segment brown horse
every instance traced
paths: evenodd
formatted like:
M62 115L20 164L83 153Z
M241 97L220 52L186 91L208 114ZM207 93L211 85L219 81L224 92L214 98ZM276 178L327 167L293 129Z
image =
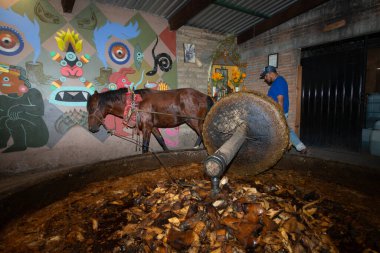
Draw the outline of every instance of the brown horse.
M185 124L189 125L198 135L198 139L195 145L200 145L202 138L202 128L205 116L213 104L212 98L192 88L183 88L174 90L162 91L158 91L147 89L136 90L134 94L140 94L143 100L138 104L137 113L137 127L142 132L143 140L143 153L148 152L151 132L154 135L158 142L164 150L168 150L163 138L158 128L170 128ZM127 95L128 89L121 89L102 93L95 92L88 100L87 104L88 116L88 127L91 132L95 132L99 131L100 124L104 126L104 120L107 115L111 114L118 117L123 118L125 106L127 101Z

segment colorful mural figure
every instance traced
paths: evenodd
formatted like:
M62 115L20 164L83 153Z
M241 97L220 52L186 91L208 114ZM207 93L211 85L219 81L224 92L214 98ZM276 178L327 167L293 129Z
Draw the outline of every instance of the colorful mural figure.
M99 58L103 64L103 67L100 72L103 73L109 72L110 74L107 81L100 77L96 79L99 81L103 81L102 85L108 84L108 87L102 90L114 90L120 88L125 88L125 87L133 89L143 82L143 74L141 74L140 80L135 83L129 81L127 74L134 74L137 72L130 67L122 67L116 72L112 73L112 70L108 67L106 55L108 55L109 60L114 64L119 65L125 65L131 62L131 48L126 42L127 40L135 38L140 34L138 23L130 23L126 26L116 23L107 22L105 25L94 30L94 40L98 55ZM113 42L107 48L107 44L112 37L118 40Z
M65 53L64 58L60 53L53 51L50 54L53 60L60 64L60 72L61 76L59 79L52 81L51 89L54 91L51 95L49 100L51 103L69 106L85 106L87 102L87 96L93 94L95 88L92 83L83 76L83 66L90 61L90 57L87 53L79 57L78 54L82 52L83 44L82 46L83 41L79 39L79 34L73 30L67 29L67 31L57 32L55 39L60 50ZM79 87L62 87L63 83L67 81L67 78L78 79L84 84L85 88Z
M24 104L25 97L30 97L33 104L42 104L41 99L48 100L44 107L39 106L46 123L38 134L45 132L45 138L40 138L41 143L52 149L66 133L77 126L87 128L87 113L85 107L89 96L96 90L101 91L124 88L135 89L143 88L145 83L158 84L162 79L170 83L171 88L175 88L177 75L175 32L170 31L166 21L150 15L134 11L127 11L124 16L114 17L112 8L93 1L84 1L70 16L62 15L61 5L55 1L37 0L16 0L2 6L9 6L8 10L0 7L0 64L4 63L1 73L5 85L0 84L1 94L0 114L3 121L8 117L7 123L23 114L14 112L11 108L15 103ZM20 133L12 131L2 125L1 136L1 147L9 148ZM119 118L106 119L106 125L125 136L132 136L132 130L125 127ZM109 136L104 130L94 137L104 142ZM176 145L177 141L169 141L168 146ZM168 138L172 138L173 132L168 130ZM5 132L11 133L10 137L6 138ZM22 66L26 69L19 70L17 66ZM19 78L15 72L22 72ZM160 87L170 89L169 85ZM6 113L10 108L10 117ZM34 141L29 135L28 141ZM37 140L32 146L38 146ZM162 129L165 138L166 130ZM99 76L95 70L99 68ZM152 75L146 75L148 70Z
M47 127L42 117L44 114L44 105L41 93L37 89L31 88L29 81L26 77L26 71L22 67L10 65L2 64L0 66L0 102L1 106L0 111L0 148L6 148L11 137L13 140L13 145L4 150L3 153L9 152L22 151L30 147L40 147L45 145L48 141L49 135Z
M109 82L108 89L106 88L102 90L103 92L107 90L116 90L122 88L128 88L131 90L135 90L137 86L141 84L143 79L144 71L142 71L141 75L140 80L136 83L129 81L127 74L134 74L136 71L132 68L128 67L130 68L122 68L117 72L112 73L109 78Z
M99 57L103 63L103 67L100 72L104 74L108 67L106 55L107 55L110 62L117 65L125 65L130 62L132 53L131 54L132 49L124 41L132 39L136 37L140 34L137 23L130 23L126 26L123 26L117 23L112 23L108 22L102 27L94 30L94 40ZM131 67L122 67L116 72L109 71L108 86L101 91L114 90L122 88L137 89L144 79L144 74L145 70L141 70L144 58L144 54L139 44L135 44L133 58L136 69L140 71L141 75L140 79L135 83L130 81L127 75L132 75L136 73L136 70ZM169 54L165 53L161 53L155 56L155 50L159 41L158 36L156 36L156 40L152 50L154 65L153 69L146 73L147 76L152 76L157 73L158 67L164 72L170 71L172 67L172 60ZM108 115L105 120L105 124L108 129L112 129L116 135L123 136L128 136L132 135L131 131L123 124L123 120L110 115ZM168 130L164 129L160 130L164 132L168 131L167 139L169 146L174 147L178 145L178 134L179 128ZM161 82L160 86L162 90L170 89L166 83ZM110 43L107 50L107 44L111 37L116 38L120 40ZM157 84L154 88L158 89ZM149 88L146 84L145 88Z
M1 26L0 29L1 42L0 53L7 56L13 56L18 54L23 50L24 44L21 34L22 33L24 37L32 47L34 52L33 62L35 62L39 56L41 51L41 44L39 35L40 29L39 25L37 21L31 22L27 16L22 16L16 13L11 10L7 10L0 8L0 22L6 23L11 22L12 25L17 28L18 31L10 27L5 26Z
M57 52L53 51L50 53L53 60L59 63L61 68L60 70L61 76L59 80L55 80L52 84L52 89L60 88L62 85L62 83L66 81L66 78L78 78L88 88L93 87L92 83L86 80L83 76L83 71L82 67L90 61L90 56L87 54L83 55L80 57L77 56L82 50L83 45L82 44L83 41L79 39L79 34L74 31L70 31L70 28L66 31L57 32L58 37L55 37L58 47L62 52L65 52L65 56L63 57Z
M136 71L134 69L130 68L122 68L117 72L115 72L110 75L109 80L110 83L109 88L111 90L116 90L122 88L129 88L132 83L129 80L127 76L129 74L134 74ZM113 84L112 86L110 85Z
M43 6L42 1L38 1L35 5L34 10L35 15L43 22L47 23L58 24L60 23L60 21L59 17L50 12Z
M144 57L144 54L142 50L140 45L138 43L135 47L134 52L134 63L137 70L140 70Z
M108 67L106 55L108 55L110 61L118 65L126 65L131 60L131 50L127 44L123 41L137 37L140 33L138 23L129 23L128 25L124 26L118 23L108 22L105 25L94 30L94 42L98 53L98 57L103 64L103 68L99 71L102 73L108 72L108 80L102 80L102 85L107 84L107 86L102 89L102 93L108 90L115 90L123 88L135 89L138 85L142 83L144 72L142 72L140 80L135 83L131 81L128 76L136 73L136 70L131 67L121 67L117 72L112 72L112 69ZM132 132L123 124L123 120L109 114L105 119L105 124L108 129L112 129L117 135L126 137L132 135ZM118 40L111 43L107 48L107 44L111 37L117 38ZM98 76L97 80L104 79Z
M39 34L40 32L40 24L35 19L33 22L25 15L23 16L16 13L10 9L6 10L0 8L0 22L6 23L11 22L12 27L5 25L0 27L0 55L8 56L9 57L1 60L4 62L8 59L12 60L24 53L25 45L26 41L30 47L31 46L34 54L32 60L26 63L27 75L29 81L36 84L46 84L49 77L44 74L42 62L37 62L37 58L40 56L41 48L41 43ZM38 5L36 8L39 9ZM6 63L13 64L8 62Z
M106 69L108 66L107 61L105 56L105 52L108 52L111 60L118 65L122 65L128 62L130 58L130 51L129 46L122 42L124 40L128 40L137 37L140 33L137 23L130 23L126 26L116 23L108 22L103 26L94 30L94 41L98 53L98 57ZM119 42L112 43L108 50L106 50L106 46L109 39L112 36L117 38L121 41Z
M170 56L166 53L161 53L156 56L155 53L155 49L158 43L158 38L157 36L156 42L152 50L152 54L154 61L154 66L153 70L147 72L146 75L148 76L152 76L156 74L157 72L157 66L159 66L162 71L167 72L172 68L172 60Z
M24 47L24 42L20 34L15 30L11 28L4 26L0 26L0 54L6 55L7 56L11 56L16 55L22 51Z

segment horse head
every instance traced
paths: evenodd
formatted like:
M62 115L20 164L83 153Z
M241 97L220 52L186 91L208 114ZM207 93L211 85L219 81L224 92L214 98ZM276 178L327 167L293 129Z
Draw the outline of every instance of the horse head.
M100 124L101 126L104 122L105 116L105 111L99 104L100 96L99 94L96 90L93 95L89 96L87 103L88 119L88 129L93 133L94 133L99 131Z

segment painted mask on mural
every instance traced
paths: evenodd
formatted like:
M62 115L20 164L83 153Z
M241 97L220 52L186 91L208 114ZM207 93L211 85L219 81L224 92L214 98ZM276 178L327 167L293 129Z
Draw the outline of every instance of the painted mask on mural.
M16 94L21 97L24 93L28 92L28 88L25 84L23 80L20 79L20 74L19 70L11 69L7 72L0 72L0 92L3 94Z
M92 83L83 76L84 75L83 66L91 60L89 54L79 55L82 51L83 47L83 42L80 38L78 33L73 30L67 29L67 31L61 31L56 33L55 39L58 47L61 51L62 55L58 52L52 51L50 53L52 59L60 64L60 73L61 75L59 79L52 81L51 89L53 90L50 96L49 100L51 103L69 106L82 106L86 105L88 96L92 94L95 89ZM82 83L84 87L78 86L64 85L69 79L77 79Z
M60 71L63 76L71 78L77 78L82 76L83 75L83 71L82 69L83 63L79 60L72 47L70 43L69 46L67 50L65 58L60 62L61 66L61 71Z

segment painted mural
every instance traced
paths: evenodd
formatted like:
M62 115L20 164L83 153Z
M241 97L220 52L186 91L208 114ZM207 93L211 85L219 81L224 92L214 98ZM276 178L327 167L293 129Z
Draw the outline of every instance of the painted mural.
M87 129L87 113L86 108L87 98L96 91L101 92L127 87L131 89L149 88L163 90L177 88L176 41L176 32L170 32L166 20L148 14L98 3L88 0L76 1L73 12L69 14L63 13L60 0L0 0L0 152L22 151L28 148L46 146L52 149L73 127L82 127ZM132 130L124 126L121 119L109 116L106 120L107 127L124 136L132 136ZM178 128L161 130L170 148L178 145ZM104 129L92 137L104 142L109 136Z
M7 152L22 151L29 147L40 147L46 144L49 136L47 127L42 117L44 113L44 106L41 93L36 89L31 87L29 81L26 77L26 73L25 69L18 66L8 65L1 64L0 67L0 106L0 148L6 148L3 152ZM14 143L8 147L8 142L12 138Z

